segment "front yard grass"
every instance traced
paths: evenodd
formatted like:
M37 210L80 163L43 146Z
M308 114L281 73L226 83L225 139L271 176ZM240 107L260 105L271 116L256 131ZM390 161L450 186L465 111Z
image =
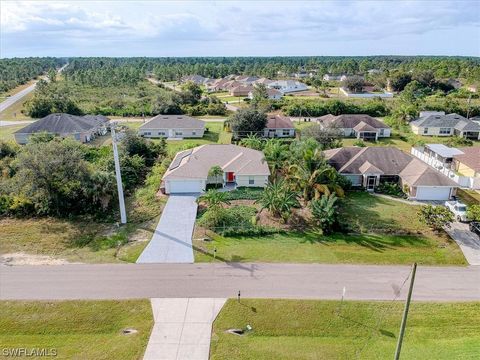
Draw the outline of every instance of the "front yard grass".
M24 348L55 349L57 353L56 359L139 359L143 356L153 324L150 301L146 300L127 300L123 301L37 301L0 301L0 343L3 349ZM121 332L127 328L136 329L137 333L125 335Z
M0 129L0 140L14 141L14 132L28 125L29 124L20 124L22 125L17 125L1 126Z
M245 299L239 303L235 300L228 300L214 323L210 354L211 360L236 359L256 359L260 360L279 359L384 359L393 358L397 341L403 306L401 302L378 302L340 301ZM407 327L402 348L402 359L435 359L439 360L462 359L476 359L480 351L480 302L450 303L430 303L412 302L410 309ZM253 330L243 336L237 336L225 332L229 329L236 328L244 329L248 323Z
M310 230L303 232L287 232L264 236L235 236L225 237L214 234L210 242L194 239L195 257L196 261L203 262L221 261L244 262L339 263L384 264L410 264L414 262L425 265L462 265L466 264L463 254L456 244L446 233L434 233L418 221L416 213L419 206L410 205L388 199L377 197L364 192L351 192L345 200L345 204L340 211L340 217L351 227L351 232L347 234L320 235ZM212 257L216 248L216 259Z

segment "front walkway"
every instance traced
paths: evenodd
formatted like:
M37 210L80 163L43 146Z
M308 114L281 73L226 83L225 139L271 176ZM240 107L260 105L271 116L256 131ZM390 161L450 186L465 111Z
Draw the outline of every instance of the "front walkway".
M445 228L446 232L454 239L461 249L467 261L471 265L480 265L480 240L479 236L469 230L469 225L465 223L457 222L452 223L450 228Z
M170 195L154 233L150 242L136 261L138 263L194 263L194 258L192 244L192 236L198 205L196 201L198 196L197 194L179 195Z
M212 328L212 324L226 301L224 298L153 298L151 301L154 320L154 325L143 360L208 360Z

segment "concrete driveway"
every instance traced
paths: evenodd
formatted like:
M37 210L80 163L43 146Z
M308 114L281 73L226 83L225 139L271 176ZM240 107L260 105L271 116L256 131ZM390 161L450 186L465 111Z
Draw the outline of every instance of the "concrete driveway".
M474 233L469 230L469 225L465 223L457 222L451 223L451 228L446 228L447 233L455 240L461 249L466 259L470 265L480 265L480 238Z
M194 263L192 243L192 235L198 206L196 202L198 194L190 194L188 195L170 195L154 233L150 242L139 257L136 263Z

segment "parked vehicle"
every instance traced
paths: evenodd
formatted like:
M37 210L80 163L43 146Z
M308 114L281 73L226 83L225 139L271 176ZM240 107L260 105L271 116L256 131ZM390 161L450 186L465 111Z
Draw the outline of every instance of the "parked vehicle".
M480 236L480 222L471 222L469 225L469 227L470 231L475 233Z
M467 206L461 202L459 201L447 201L446 200L445 205L454 215L456 220L462 222L466 222L467 220Z

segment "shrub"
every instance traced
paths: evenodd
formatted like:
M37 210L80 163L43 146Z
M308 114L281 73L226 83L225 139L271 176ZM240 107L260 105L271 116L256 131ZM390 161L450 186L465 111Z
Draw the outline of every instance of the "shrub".
M359 139L352 144L355 146L362 147L366 147L365 141L361 139Z
M383 194L384 194L397 197L406 198L406 195L398 183L395 183L385 182L376 187L376 192Z
M421 209L417 212L420 222L421 222L427 225L437 232L443 229L443 227L450 227L450 225L454 220L454 216L450 210L442 206L438 206L426 205L421 207Z
M230 201L233 200L257 200L261 197L264 190L263 188L262 188L240 187L230 192L226 192L226 199Z
M235 231L248 230L255 226L255 216L257 211L254 207L246 206L234 206L230 208L218 208L208 209L201 217L198 223L202 226L206 227L218 233L224 233L228 230Z
M480 205L474 204L476 205L470 205L467 210L467 216L469 220L476 221L480 221Z

